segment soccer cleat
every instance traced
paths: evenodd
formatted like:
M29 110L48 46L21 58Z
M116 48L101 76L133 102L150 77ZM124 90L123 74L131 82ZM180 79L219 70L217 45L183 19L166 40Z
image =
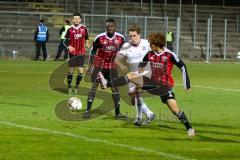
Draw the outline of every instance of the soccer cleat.
M85 111L83 114L83 118L85 118L86 119L91 117L90 112L91 111Z
M140 126L142 122L142 119L138 118L137 117L135 121L134 122L135 127L136 126Z
M195 136L195 130L193 128L189 128L187 132L188 132L188 136L191 137Z
M73 90L70 86L70 88L68 88L68 94L69 96L73 95Z
M79 95L78 88L77 86L76 88L72 89L72 94L75 95Z
M101 88L104 89L108 88L107 87L107 80L106 80L101 72L99 72L98 77L99 75L98 79L99 78Z
M147 117L146 121L143 122L143 125L147 125L148 124L155 119L155 114L153 114L149 117Z

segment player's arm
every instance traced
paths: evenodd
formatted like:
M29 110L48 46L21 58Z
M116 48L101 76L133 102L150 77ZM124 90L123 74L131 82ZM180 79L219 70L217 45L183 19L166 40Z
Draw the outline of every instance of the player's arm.
M75 48L71 46L70 45L70 31L68 28L66 35L65 36L65 40L64 38L63 44L70 52L74 52L75 50Z
M97 38L93 43L92 47L90 51L89 61L88 65L89 64L87 71L87 73L91 74L90 73L92 72L93 64L95 57L95 56L97 53L97 52L99 45L99 38Z
M148 54L146 54L143 59L139 64L138 67L138 71L139 73L143 73L144 72L144 68L148 63L149 62L148 58Z
M87 48L90 48L90 44L88 31L86 27L85 29L86 35L85 36L86 44Z
M188 74L188 72L186 66L182 60L176 55L173 53L172 52L172 56L171 59L176 66L181 70L182 74L183 84L185 89L188 90L191 88L190 84L190 80Z

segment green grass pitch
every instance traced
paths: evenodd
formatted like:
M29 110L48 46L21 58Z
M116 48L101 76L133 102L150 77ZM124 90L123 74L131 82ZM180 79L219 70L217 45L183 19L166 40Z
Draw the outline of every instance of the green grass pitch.
M176 85L174 89L179 106L184 110L191 120L192 124L196 131L196 136L193 138L188 138L184 127L172 115L166 106L162 103L158 97L148 97L144 100L150 108L156 113L157 117L150 125L137 128L133 126L133 121L127 121L115 120L113 111L98 118L87 121L64 121L58 118L55 113L55 105L59 102L68 98L68 96L54 91L49 87L48 80L51 73L64 62L44 62L0 60L0 160L67 160L77 160L81 159L86 160L98 159L109 160L140 160L144 159L151 160L240 160L240 65L236 63L187 63L192 85L191 93L186 93L182 86L181 75L179 70L175 68L173 73ZM122 102L121 109L123 113L127 112L134 116L135 114L135 109ZM97 98L93 107L97 106L103 101ZM81 96L84 106L86 105L86 96ZM84 81L82 85L89 85Z

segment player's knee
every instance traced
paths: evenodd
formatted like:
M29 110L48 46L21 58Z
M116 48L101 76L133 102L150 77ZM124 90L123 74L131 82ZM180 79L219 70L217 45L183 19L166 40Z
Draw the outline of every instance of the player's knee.
M132 93L128 93L130 97L131 105L133 105L134 107L135 103L135 93L133 91Z

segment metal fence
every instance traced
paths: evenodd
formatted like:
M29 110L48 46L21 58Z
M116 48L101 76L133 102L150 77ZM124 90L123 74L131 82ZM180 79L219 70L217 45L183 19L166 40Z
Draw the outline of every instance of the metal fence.
M95 35L104 31L105 31L105 22L106 18L114 18L117 23L117 30L127 36L127 28L129 24L137 23L141 28L141 33L143 38L145 38L152 32L161 32L165 33L169 29L175 33L175 37L174 48L176 53L181 56L184 55L195 56L197 52L201 52L196 56L199 56L207 61L208 61L214 58L227 59L236 59L238 52L240 49L238 44L239 38L239 14L233 15L237 18L231 19L219 19L210 14L203 21L201 24L198 15L197 7L196 5L192 7L193 15L189 18L192 29L188 28L186 32L190 33L187 38L184 34L184 26L186 22L181 19L185 16L175 18L171 17L141 16L130 16L121 14L119 15L82 14L82 23L86 25L91 33ZM1 18L0 22L7 20L11 21L14 16L15 20L8 24L4 23L0 23L0 43L5 40L5 44L0 45L0 52L7 52L14 53L11 51L18 51L18 49L11 48L11 50L4 48L6 41L5 37L1 35L9 34L9 36L16 37L16 31L21 32L24 28L29 30L29 34L31 34L33 29L37 24L39 19L43 18L47 19L47 23L52 26L51 31L49 49L50 54L55 54L57 47L59 38L58 33L58 29L63 23L64 19L72 19L72 13L58 13L36 12L27 12L5 11L0 11L0 16L6 15L10 18ZM15 32L11 33L10 29L15 29ZM11 46L14 47L18 47L18 43ZM35 54L33 48L31 54ZM8 43L12 43L10 39ZM21 50L17 53L21 54ZM30 19L32 23L29 23ZM30 39L32 39L32 35L31 35Z

